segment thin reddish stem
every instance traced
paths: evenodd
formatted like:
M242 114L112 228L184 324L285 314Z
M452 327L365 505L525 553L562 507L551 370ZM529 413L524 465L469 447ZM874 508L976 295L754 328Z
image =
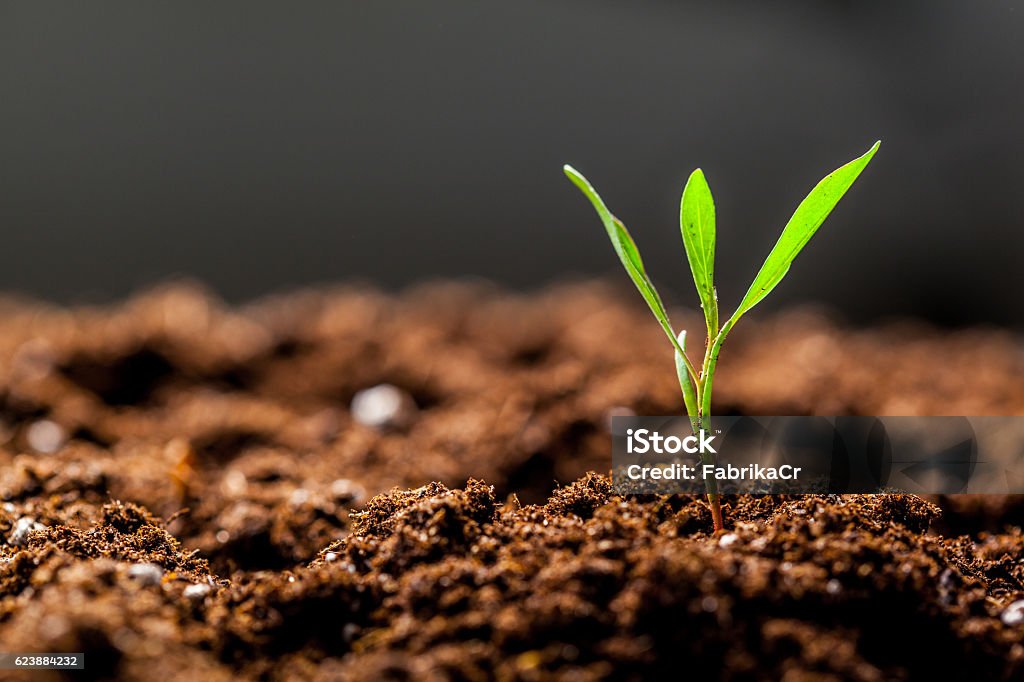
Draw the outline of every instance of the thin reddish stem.
M724 530L724 524L721 506L720 494L708 494L708 498L713 518L714 530L717 531Z

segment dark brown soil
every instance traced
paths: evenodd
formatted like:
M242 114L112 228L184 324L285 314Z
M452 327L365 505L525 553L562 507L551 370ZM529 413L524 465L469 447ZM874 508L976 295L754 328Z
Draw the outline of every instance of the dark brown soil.
M618 498L600 474L610 468L607 419L615 413L666 414L681 409L670 357L660 331L637 304L600 284L583 284L517 297L481 286L437 285L393 297L361 289L297 294L228 310L193 286L167 287L112 308L64 310L14 300L0 305L0 651L87 651L87 670L67 677L142 679L632 679L705 675L702 679L1012 679L1024 677L1024 626L1008 615L1007 606L1024 597L1023 505L1020 498L945 498L928 501L906 496L726 498L728 534L713 536L709 513L701 498ZM751 319L724 350L715 412L757 414L1019 414L1024 410L1024 342L998 330L942 331L905 323L851 330L811 310ZM399 387L410 405L398 424L376 428L359 423L349 408L356 392L384 383ZM674 321L700 328L692 312L677 311Z

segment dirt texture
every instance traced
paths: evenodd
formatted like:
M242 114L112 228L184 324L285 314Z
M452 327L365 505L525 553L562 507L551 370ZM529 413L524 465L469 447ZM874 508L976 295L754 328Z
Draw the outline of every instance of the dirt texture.
M672 414L682 409L667 341L634 296L598 283L580 283L517 296L484 285L436 284L392 296L362 288L296 293L229 309L194 284L163 287L116 306L66 309L11 299L0 303L0 651L87 652L85 672L0 673L0 679L335 680L418 679L636 679L907 680L1024 678L1024 504L1020 497L805 496L726 497L727 533L713 534L709 510L701 497L619 497L611 493L608 419L615 414ZM1024 414L1024 340L994 328L952 331L903 322L855 330L814 310L746 319L723 351L714 412L744 414ZM701 328L694 310L673 310L675 325Z

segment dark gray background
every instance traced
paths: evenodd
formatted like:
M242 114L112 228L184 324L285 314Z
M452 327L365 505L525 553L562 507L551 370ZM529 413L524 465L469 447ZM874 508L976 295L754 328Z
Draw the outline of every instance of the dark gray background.
M1024 324L1022 257L1024 253L1024 18L1016 3L983 0L655 2L554 0L404 2L274 3L25 3L0 5L0 288L67 301L116 297L174 274L193 274L232 300L315 282L360 279L391 287L440 276L481 276L526 289L574 274L621 274L595 216L559 171L569 161L590 177L633 231L654 278L674 302L694 300L676 223L678 195L688 171L702 165L718 200L720 293L726 305L736 302L797 202L822 174L884 139L875 161L767 305L823 300L857 321L908 313L943 323Z

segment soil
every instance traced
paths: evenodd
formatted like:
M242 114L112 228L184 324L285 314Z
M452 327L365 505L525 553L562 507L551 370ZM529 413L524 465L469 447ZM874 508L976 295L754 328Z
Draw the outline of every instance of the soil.
M14 299L0 302L0 651L86 652L86 671L12 673L0 679L409 679L671 679L906 680L1024 678L1024 620L1011 605L1024 598L1024 502L1021 497L793 496L724 498L728 531L716 535L701 497L618 497L610 491L608 419L612 414L672 414L681 406L662 332L631 295L598 283L580 283L517 296L484 285L436 284L392 296L364 288L295 293L229 309L195 285L171 285L109 307L63 309ZM723 352L714 412L753 414L1024 414L1024 341L996 328L950 331L904 321L858 330L806 309L747 319ZM349 407L359 391L383 384L397 386L402 408L375 427ZM694 311L677 310L676 325L700 328Z

